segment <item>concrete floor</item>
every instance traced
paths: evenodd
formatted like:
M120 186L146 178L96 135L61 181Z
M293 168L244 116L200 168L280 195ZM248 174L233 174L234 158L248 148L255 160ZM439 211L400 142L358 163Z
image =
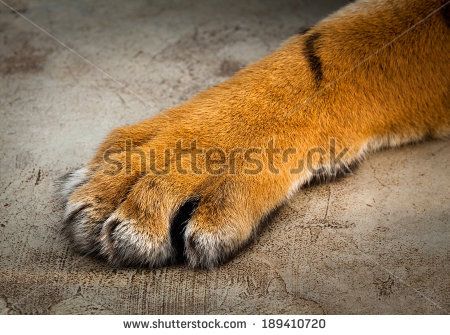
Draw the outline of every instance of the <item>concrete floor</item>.
M0 3L0 97L1 127L0 262L0 313L20 313L206 313L357 313L448 314L450 307L450 141L435 141L374 154L348 177L305 189L279 210L256 241L231 262L213 271L190 270L182 266L157 269L112 269L102 262L76 254L59 232L62 211L54 201L54 179L86 162L96 146L112 127L137 121L186 99L195 92L223 80L240 67L270 52L287 37L342 5L343 1L241 1L78 1L61 0L19 1L6 0L25 16L66 45L62 45Z

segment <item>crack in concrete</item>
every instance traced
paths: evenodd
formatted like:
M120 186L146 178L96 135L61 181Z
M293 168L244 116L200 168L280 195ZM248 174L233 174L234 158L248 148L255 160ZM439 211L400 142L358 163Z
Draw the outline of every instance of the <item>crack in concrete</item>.
M376 170L370 162L369 160L368 163L368 164L372 171L374 179L382 186L384 187L388 187L387 185L382 182L381 181L378 177L376 173Z
M331 193L331 185L329 185L328 188L328 195L326 208L325 213L324 220L328 219L327 218L329 208Z

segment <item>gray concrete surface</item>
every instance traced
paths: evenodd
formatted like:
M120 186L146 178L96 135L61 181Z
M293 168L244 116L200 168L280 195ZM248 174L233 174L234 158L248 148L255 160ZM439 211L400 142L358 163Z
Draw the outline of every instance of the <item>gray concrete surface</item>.
M288 36L340 6L344 1L177 1L6 1L67 46L62 45L0 3L0 104L1 120L0 269L0 313L239 313L447 313L450 309L450 226L450 141L435 141L374 154L348 177L305 189L279 210L256 241L230 263L211 271L193 270L180 266L157 269L112 269L102 262L76 254L58 231L62 212L54 200L54 179L87 161L96 146L112 127L137 121L188 98L195 92L222 80L244 65L273 50Z

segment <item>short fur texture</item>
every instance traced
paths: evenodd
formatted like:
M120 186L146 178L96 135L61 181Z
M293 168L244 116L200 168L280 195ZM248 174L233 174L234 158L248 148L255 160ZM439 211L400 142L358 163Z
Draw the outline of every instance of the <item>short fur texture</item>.
M338 150L347 149L338 168L345 167L360 159L369 151L416 141L429 137L439 138L450 134L449 88L450 84L450 56L449 4L441 0L373 0L350 4L304 32L291 38L277 51L240 71L228 80L197 95L187 102L140 123L113 130L86 166L68 175L62 187L62 194L66 200L65 227L74 245L82 252L103 255L111 264L159 266L176 261L180 253L191 266L213 267L228 259L253 237L262 219L315 175L309 170L291 172L297 161L304 159L310 148L327 148L332 138ZM145 151L152 148L162 155L165 148L174 148L177 142L190 143L194 140L203 148L218 148L228 153L237 148L262 148L272 139L280 149L296 148L296 152L287 159L275 158L279 173L272 173L266 167L268 156L258 151L254 156L264 163L262 171L256 174L243 173L249 163L237 154L236 173L194 173L182 158L178 163L188 168L187 174L173 168L165 175L145 172L140 161L133 159L128 169L124 168L114 175L108 173L109 166L104 159L106 150L114 150L114 158L123 163L126 159L125 147L128 140ZM334 174L337 168L327 163L329 156L313 159L312 166L323 173ZM186 214L178 215L185 203L196 199Z

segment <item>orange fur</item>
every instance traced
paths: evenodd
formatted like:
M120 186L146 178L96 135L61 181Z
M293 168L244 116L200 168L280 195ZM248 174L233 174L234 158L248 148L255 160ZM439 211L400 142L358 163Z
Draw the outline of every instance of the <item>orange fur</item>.
M304 34L290 38L279 50L242 70L228 80L197 95L189 101L133 126L127 126L113 131L101 146L77 183L73 174L67 178L77 188L68 191L67 222L71 238L81 251L103 253L113 263L140 263L155 266L171 262L177 254L170 233L174 218L185 203L197 198L198 206L188 221L182 237L184 255L192 266L213 266L226 259L251 238L262 218L285 200L292 191L309 180L314 173L309 170L291 171L314 148L323 148L323 155L311 158L312 168L333 172L328 149L331 139L335 142L337 151L346 150L339 168L361 158L366 151L415 141L428 137L440 137L450 134L449 87L450 30L443 13L446 9L436 10L445 3L440 0L357 1L319 23ZM202 155L198 158L201 173L196 173L186 157L180 158L172 155L168 174L160 175L148 171L150 157L133 156L127 170L124 164L119 172L110 175L111 164L105 163L105 153L110 152L115 161L126 163L127 140L145 153L155 149L158 168L164 168L163 155L166 148L175 149L179 140L186 148L193 140L200 149L217 148L226 154L226 164L236 164L234 173L208 173L206 165L212 163ZM235 149L266 148L270 140L281 150L296 149L289 157L273 157L273 163L279 171L274 174L268 167L270 162L266 152L256 150L252 157L260 161L263 168L257 173L245 173L254 166L239 153L231 155ZM181 173L176 163L185 168L185 173Z

